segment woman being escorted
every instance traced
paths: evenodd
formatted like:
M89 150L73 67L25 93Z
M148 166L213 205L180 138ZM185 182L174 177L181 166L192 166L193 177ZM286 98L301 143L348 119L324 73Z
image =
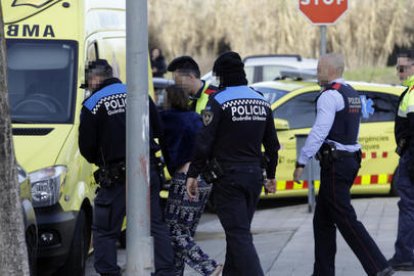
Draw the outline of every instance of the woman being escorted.
M169 172L172 177L166 208L165 219L169 228L175 252L175 263L177 271L177 275L183 275L185 263L202 275L220 275L222 266L208 256L195 242L193 238L199 221L209 197L212 186L201 179L199 183L199 193L196 200L190 200L186 191L186 174L190 163L196 135L203 125L199 114L188 110L188 94L183 90L176 86L172 86L167 89L167 106L166 110L161 112L161 116L164 126L163 153Z

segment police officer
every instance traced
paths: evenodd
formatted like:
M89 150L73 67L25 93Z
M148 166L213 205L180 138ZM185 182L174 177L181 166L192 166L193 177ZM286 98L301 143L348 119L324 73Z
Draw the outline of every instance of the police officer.
M87 88L93 94L85 100L82 107L79 131L79 147L82 155L91 163L96 164L99 168L95 174L95 178L100 187L94 200L94 216L92 228L93 234L93 241L96 271L102 275L121 275L120 269L117 265L117 252L116 243L120 235L122 223L126 213L126 195L125 190L126 175L125 170L126 148L126 86L118 79L113 77L112 68L106 60L100 59L90 63L86 69ZM173 253L168 231L163 221L158 197L159 193L159 174L154 166L154 159L155 153L159 148L155 143L153 138L161 136L162 132L155 107L150 100L150 128L151 142L150 146L151 176L151 233L154 237L155 259L155 275L174 275L175 271L173 260Z
M318 152L321 169L321 184L313 222L315 243L315 259L313 276L324 276L335 275L336 229L337 227L346 241L358 258L367 274L381 276L393 274L393 270L389 267L385 258L363 225L357 219L355 211L350 202L350 189L360 167L361 157L360 146L357 141L360 121L361 103L358 92L343 81L342 76L344 69L344 60L342 55L333 53L321 56L319 60L317 71L319 83L323 88L316 101L317 114L315 123L300 153L293 176L295 181L298 181L308 160Z
M190 110L201 114L201 112L205 107L207 103L209 96L213 93L217 91L217 87L211 85L204 81L200 79L200 71L198 65L192 57L188 56L180 56L171 61L171 62L168 66L167 70L172 72L175 84L187 92L190 96Z
M279 143L277 138L272 114L269 103L260 94L246 86L247 82L243 64L239 55L234 52L228 52L221 55L215 62L213 71L220 79L221 90L211 96L202 115L204 125L197 139L193 158L188 172L187 189L190 198L195 198L197 194L197 178L200 174L209 175L217 180L213 187L214 193L214 199L220 221L225 231L227 244L226 258L223 270L223 275L251 276L263 274L259 259L252 241L252 236L250 231L251 223L257 202L264 183L261 165L262 161L261 144L265 146L265 154L268 159L267 168L267 181L266 186L271 192L275 192L275 173L278 155Z
M126 86L118 79L113 77L112 68L106 60L97 60L90 63L86 69L87 88L93 94L83 102L79 131L79 146L81 154L91 163L96 164L99 168L95 174L95 179L100 186L94 202L94 216L92 228L93 234L93 241L96 271L102 275L121 275L120 269L117 265L117 252L116 243L119 238L123 219L125 215L125 173L126 139L125 128Z
M399 165L394 177L400 200L398 204L399 208L398 230L397 239L395 243L395 255L389 260L389 264L396 270L414 271L414 138L414 79L414 50L410 50L399 54L397 61L397 73L403 85L407 87L399 99L398 112L395 121L395 139L397 143L397 152L400 156Z

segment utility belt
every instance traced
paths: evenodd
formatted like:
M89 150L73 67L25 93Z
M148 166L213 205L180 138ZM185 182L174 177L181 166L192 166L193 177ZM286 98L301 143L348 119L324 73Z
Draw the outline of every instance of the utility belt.
M217 183L218 181L225 173L227 171L228 173L236 167L242 168L255 167L260 168L262 167L260 162L219 162L214 158L207 162L205 169L201 174L201 175L207 183Z
M316 159L320 161L321 166L329 166L331 165L333 161L346 157L353 157L357 158L357 159L360 164L361 160L362 154L360 150L359 150L355 152L351 152L339 150L337 150L334 144L330 144L324 143L319 150L316 155Z
M206 182L209 183L217 183L220 178L224 175L223 168L215 158L212 159L207 161L206 167L205 168L201 175Z
M117 185L121 185L125 184L126 180L126 166L125 162L118 162L120 163L116 163L105 166L101 166L98 170L94 172L94 176L95 180L100 186L104 188L108 188Z

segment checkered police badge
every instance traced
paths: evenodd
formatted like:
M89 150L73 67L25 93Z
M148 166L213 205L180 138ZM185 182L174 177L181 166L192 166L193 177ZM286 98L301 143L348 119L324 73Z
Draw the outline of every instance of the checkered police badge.
M203 123L206 127L207 126L212 122L214 115L215 114L211 111L209 110L203 110L202 113L202 117Z

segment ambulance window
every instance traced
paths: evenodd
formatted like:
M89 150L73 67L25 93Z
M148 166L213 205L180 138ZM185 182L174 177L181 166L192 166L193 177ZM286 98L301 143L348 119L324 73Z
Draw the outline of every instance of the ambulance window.
M254 67L252 66L247 66L243 69L245 69L246 76L246 80L247 79L249 84L253 83L254 82L253 78L254 80Z
M317 96L318 92L313 92L309 93L305 93L297 96L291 99L279 107L274 111L274 118L283 119L288 121L290 129L307 128L311 128L315 120L316 115L316 111L315 100Z
M99 58L98 51L98 50L96 42L94 43L89 45L87 51L87 61L94 61Z
M398 105L398 96L390 94L384 93L375 92L359 91L361 96L363 100L362 123L394 121Z
M77 46L76 42L70 41L33 40L7 39L7 44L9 103L11 110L12 122L29 123L70 123L73 119L73 112L75 105L76 88L77 50Z

